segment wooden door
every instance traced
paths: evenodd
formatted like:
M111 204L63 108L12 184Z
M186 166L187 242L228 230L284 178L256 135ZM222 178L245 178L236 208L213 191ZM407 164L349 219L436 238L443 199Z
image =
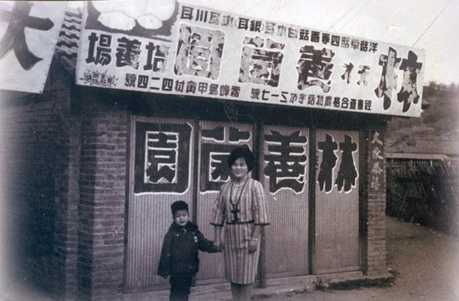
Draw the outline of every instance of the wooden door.
M192 173L194 167L192 158L193 150L194 125L191 120L144 118L133 119L131 126L131 155L127 225L126 272L125 283L126 289L131 290L145 289L157 286L166 286L168 282L157 276L157 269L159 261L162 240L172 222L172 214L170 208L171 203L179 199L186 201L190 207L190 213L192 213L193 180Z
M265 126L263 130L262 145L263 154L262 179L267 196L270 225L265 228L266 250L266 271L269 277L281 277L308 274L308 186L308 164L309 148L308 137L309 131L303 128L272 126Z
M253 151L253 125L237 123L201 121L199 135L199 165L197 209L197 223L203 234L209 239L213 239L214 231L214 227L209 224L216 198L218 194L221 184L229 180L229 169L227 166L227 158L233 148L244 144L249 146ZM201 253L201 266L197 278L199 280L205 280L222 281L224 277L224 266L223 253L213 254Z
M359 132L353 131L317 130L316 141L316 153L318 158L316 179L315 226L316 233L315 238L314 273L327 273L360 270L359 243Z

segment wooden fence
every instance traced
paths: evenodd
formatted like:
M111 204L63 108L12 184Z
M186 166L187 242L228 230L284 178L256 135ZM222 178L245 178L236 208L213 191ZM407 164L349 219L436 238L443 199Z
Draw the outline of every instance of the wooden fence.
M413 158L402 158L393 156L386 159L387 177L387 209L386 213L391 216L397 217L405 221L423 224L446 232L459 235L459 199L458 195L459 191L459 160L443 159Z

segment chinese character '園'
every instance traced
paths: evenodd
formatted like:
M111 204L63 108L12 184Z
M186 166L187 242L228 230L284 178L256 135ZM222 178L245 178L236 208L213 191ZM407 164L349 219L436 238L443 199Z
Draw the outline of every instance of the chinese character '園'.
M136 152L134 175L135 180L134 187L134 193L141 193L147 192L156 193L162 193L166 192L177 193L183 193L188 190L189 185L190 151L190 145L193 129L189 123L176 124L170 123L153 123L137 122L135 127L137 140L135 154Z
M147 162L147 167L145 173L145 182L154 184L159 183L177 183L177 174L178 170L176 166L178 162L178 133L168 132L159 132L153 131L146 133L147 145L147 154L146 158Z

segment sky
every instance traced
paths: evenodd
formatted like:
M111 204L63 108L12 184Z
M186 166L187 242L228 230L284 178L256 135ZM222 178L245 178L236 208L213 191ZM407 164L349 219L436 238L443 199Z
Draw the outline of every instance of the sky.
M203 0L184 0L183 2L268 20L292 24L349 35L424 49L426 53L426 66L424 80L424 84L433 81L446 84L459 83L459 40L457 31L459 27L459 0L319 0ZM72 5L82 5L76 2Z

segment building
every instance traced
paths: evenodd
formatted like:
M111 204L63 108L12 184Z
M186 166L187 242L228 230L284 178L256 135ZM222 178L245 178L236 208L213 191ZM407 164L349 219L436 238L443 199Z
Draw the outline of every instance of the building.
M179 198L190 203L193 219L207 236L212 236L208 221L219 186L228 176L224 158L235 145L248 144L257 155L257 166L252 173L265 187L271 224L265 231L260 276L269 285L271 279L298 276L315 279L339 280L384 278L388 276L386 268L384 134L387 117L366 112L365 103L354 99L355 110L333 110L304 105L281 105L266 101L260 95L260 101L231 101L220 97L177 95L170 93L99 88L94 85L76 85L74 75L65 68L62 57L55 56L44 93L37 95L9 92L3 109L5 148L4 166L8 175L8 223L15 232L10 232L11 253L62 299L112 300L121 299L124 292L161 289L168 284L156 275L161 240L171 222L170 204ZM216 255L203 255L198 284L223 282L223 261ZM90 54L88 46L80 46L80 50ZM86 37L100 38L88 32Z

